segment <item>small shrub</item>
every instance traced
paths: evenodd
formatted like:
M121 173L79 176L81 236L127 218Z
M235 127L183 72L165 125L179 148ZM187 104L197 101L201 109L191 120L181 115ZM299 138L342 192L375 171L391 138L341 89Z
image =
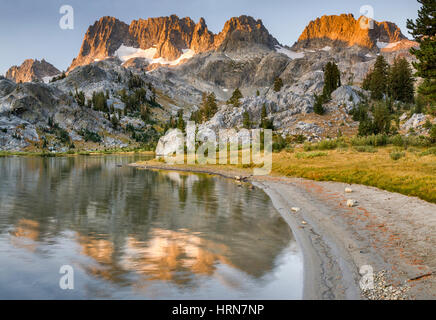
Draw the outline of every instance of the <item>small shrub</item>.
M395 146L399 147L403 147L405 144L405 140L406 140L403 136L399 135L394 135L396 136L391 137L390 142Z
M435 155L436 157L436 147L431 147L433 148L430 148L427 150L421 153L420 156Z
M430 142L432 143L436 143L436 125L433 125L430 131Z
M326 101L325 97L321 95L322 96L319 96L315 94L314 99L315 99L314 108L314 112L319 115L324 115L325 113L325 109L324 109L323 105Z
M402 152L394 151L390 153L390 158L395 161L396 161L404 157L405 157L405 152Z
M305 138L307 137L301 134L296 135L292 136L291 141L298 144L301 144L305 142L307 138Z
M283 83L282 79L278 77L278 78L275 79L274 84L274 91L276 92L280 92L284 84Z
M384 134L377 134L379 135L361 136L355 137L351 139L351 142L352 146L375 146L373 147L381 146L385 146L388 142L388 136Z
M324 140L318 143L313 144L307 143L304 145L304 149L305 151L322 150L333 150L337 148L338 148L339 145L341 145L341 140L340 139L337 139L333 140ZM342 142L343 145L345 143L343 142Z
M128 81L128 84L129 90L133 90L134 89L143 87L145 84L141 77L137 75L132 75Z
M95 143L100 143L102 140L101 136L98 133L90 131L91 130L85 129L81 129L79 133L84 139L86 142L91 141Z
M428 118L423 126L423 128L427 130L431 130L432 128L432 124Z
M284 149L291 148L290 142L289 139L287 139L283 138L280 134L274 134L273 137L273 143L272 148L273 152L279 152L283 150ZM262 140L263 142L263 139Z
M312 152L310 153L297 153L296 156L297 159L312 159L312 158L328 156L328 153L324 152Z
M355 149L354 150L358 152L367 153L377 153L378 151L377 149L372 146L357 146L353 148Z
M393 144L393 145L398 147L402 147L406 149L410 146L419 147L427 147L431 145L431 139L427 137L423 136L408 136L396 135L388 138L388 144Z

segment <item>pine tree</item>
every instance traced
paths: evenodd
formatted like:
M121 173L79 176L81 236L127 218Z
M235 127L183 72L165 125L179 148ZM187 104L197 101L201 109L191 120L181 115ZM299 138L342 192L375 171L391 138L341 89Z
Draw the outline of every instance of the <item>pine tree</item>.
M114 129L118 129L119 125L119 120L115 114L113 116L112 114L111 121L112 125Z
M183 132L185 131L185 123L183 117L183 111L179 111L178 116L177 125L177 129L178 129Z
M409 64L405 58L397 58L394 62L390 69L388 79L388 93L391 98L396 101L400 101L405 103L409 103L413 102L414 98L414 81L411 68Z
M76 87L75 92L75 99L78 105L82 107L85 106L85 102L86 102L85 96L83 91L78 91Z
M387 135L390 131L391 123L391 116L388 108L385 103L382 102L375 105L373 113L374 120L373 120L375 131L374 133L377 134L386 133Z
M371 91L371 98L375 100L382 100L384 96L387 92L387 86L388 80L389 68L388 64L383 56L379 55L374 66L374 69L367 76L364 82L363 88Z
M149 109L146 105L142 105L144 106L141 106L140 111L141 118L145 123L149 122Z
M234 107L238 107L240 106L240 102L239 99L243 98L243 96L238 87L237 89L235 89L231 97L227 102L228 104L232 104Z
M264 129L269 129L273 130L273 123L271 120L267 119L267 113L266 106L267 105L263 104L261 114L261 120L260 127Z
M391 131L391 116L389 110L387 106L384 102L379 102L374 106L373 115L373 119L368 118L366 115L362 117L359 124L358 133L359 136L364 136L380 134L389 134Z
M283 86L283 80L279 77L277 77L274 82L274 91L276 92L280 92Z
M323 115L325 112L325 110L323 106L325 99L323 95L319 96L315 94L314 99L315 99L314 108L314 112L319 115Z
M436 143L436 125L433 125L431 129L430 130L430 139L432 143Z
M210 120L216 113L218 109L216 101L216 97L214 93L210 93L207 97L206 102L206 120Z
M216 101L216 97L214 93L206 94L208 93L203 93L202 99L202 103L199 110L191 114L191 120L196 122L198 123L202 123L209 120L215 115L218 110L218 106Z
M372 71L371 71L369 72L368 72L363 81L362 85L362 89L370 91L368 90L370 90L370 86L371 82Z
M267 105L263 104L261 114L261 127L264 129L266 129L267 113L266 106Z
M324 69L324 81L323 96L324 96L326 100L330 100L331 96L331 93L341 86L340 72L338 66L333 62L328 62Z
M243 116L243 127L246 129L250 129L251 127L250 115L249 114L247 111L244 111Z
M424 82L419 86L418 93L426 98L429 104L436 104L436 2L433 0L417 0L422 5L418 13L418 17L416 21L410 20L412 19L407 20L407 27L410 31L409 32L420 45L419 49L413 47L410 52L419 60L413 63L414 68L417 70L415 76L423 78Z

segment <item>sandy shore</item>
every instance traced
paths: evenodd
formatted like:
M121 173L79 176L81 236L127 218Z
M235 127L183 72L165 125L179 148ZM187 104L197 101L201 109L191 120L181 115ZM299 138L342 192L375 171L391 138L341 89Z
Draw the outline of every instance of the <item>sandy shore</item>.
M304 262L304 299L436 299L436 205L417 199L361 185L349 185L333 182L316 182L303 179L274 176L255 177L250 175L250 171L218 166L173 166L153 162L130 165L139 168L209 173L235 180L235 176L244 177L244 181L264 190L270 197L276 209L290 226L303 252ZM374 271L374 289L362 291L359 284L363 276L359 272L362 266L371 266ZM357 201L357 206L347 207L347 201L351 199ZM351 188L353 193L345 193L345 188Z

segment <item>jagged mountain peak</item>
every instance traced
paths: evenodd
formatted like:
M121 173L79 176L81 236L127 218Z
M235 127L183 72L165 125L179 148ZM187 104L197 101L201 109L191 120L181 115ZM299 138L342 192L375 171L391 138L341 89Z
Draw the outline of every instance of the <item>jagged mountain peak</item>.
M70 71L76 67L94 62L96 60L104 59L109 56L113 55L116 50L123 44L131 46L138 46L137 41L129 34L129 25L113 17L105 16L95 22L93 25L89 26L84 38L78 57L73 60L69 70Z
M27 59L19 66L13 66L6 72L5 77L18 83L19 82L45 81L43 78L55 76L61 72L51 64L43 59L40 61L36 59Z
M326 46L333 46L347 47L355 45L372 49L376 49L379 43L386 43L386 44L399 42L407 39L402 33L399 27L395 24L391 22L378 22L374 20L369 21L363 16L356 20L353 14L343 14L339 15L325 15L312 21L307 25L294 47L294 49L300 49L305 48L309 49L316 48L320 48ZM363 26L371 22L372 28L364 28Z
M249 46L272 49L278 44L277 40L271 36L261 21L245 15L229 19L225 24L223 30L217 35L209 31L204 18L200 18L197 24L190 17L180 18L176 15L172 16L133 20L129 25L113 17L102 17L87 29L78 57L72 61L69 71L78 66L88 64L115 55L117 50L123 45L125 61L137 56L147 57L152 65L156 59L159 63L176 64L184 60L184 55L192 56L194 54L212 50L229 51L236 51Z
M270 34L263 24L262 20L257 20L250 16L243 15L239 17L233 17L226 22L222 31L217 37L216 46L221 51L236 51L249 45L250 46L255 45L273 50L275 46L279 44L277 40Z

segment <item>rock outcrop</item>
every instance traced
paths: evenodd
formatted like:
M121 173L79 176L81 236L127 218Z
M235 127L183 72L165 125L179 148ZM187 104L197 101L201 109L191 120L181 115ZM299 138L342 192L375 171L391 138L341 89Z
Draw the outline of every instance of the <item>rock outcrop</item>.
M16 82L17 83L21 82L44 81L44 78L52 77L59 74L61 72L51 64L43 59L40 62L39 60L27 59L19 66L12 66L5 74L6 78Z
M115 18L106 16L97 21L93 25L89 27L85 35L78 57L73 60L69 70L71 70L78 66L89 64L97 60L101 60L113 55L118 48L123 44L130 46L137 46L138 44L130 34L129 31L129 25Z
M206 52L215 48L215 35L210 31L208 29L204 18L201 18L198 23L195 27L192 37L190 48L196 52Z
M268 31L263 25L262 21L248 16L235 17L226 22L222 31L217 36L208 30L205 20L201 18L197 24L189 17L181 19L175 15L164 17L134 20L129 25L112 17L103 17L93 25L89 27L82 44L78 57L74 59L69 69L70 71L79 66L84 65L113 56L121 46L144 50L155 49L153 59L163 58L167 61L177 61L187 50L191 50L195 53L201 53L213 50L229 52L243 50L248 47L256 47L256 49L268 49L273 50L279 43Z
M296 49L307 49L322 48L327 46L344 47L349 47L355 45L371 49L377 49L384 45L380 44L390 44L399 42L407 39L402 33L399 27L391 22L378 22L374 20L369 21L363 16L356 20L352 14L343 14L338 16L336 15L324 16L315 20L310 22L301 35L293 48Z
M180 19L175 15L168 17L150 18L146 20L141 19L132 21L129 30L130 35L136 40L140 49L148 49L155 46L157 50L156 53L155 58L162 57L169 60L175 60L183 53L182 50L190 47L190 45L195 27L195 24L189 17Z
M226 22L222 31L215 38L215 47L220 51L238 51L254 46L274 50L279 43L268 31L264 26L261 20L255 20L254 18L247 16L241 16L237 18L233 18Z

